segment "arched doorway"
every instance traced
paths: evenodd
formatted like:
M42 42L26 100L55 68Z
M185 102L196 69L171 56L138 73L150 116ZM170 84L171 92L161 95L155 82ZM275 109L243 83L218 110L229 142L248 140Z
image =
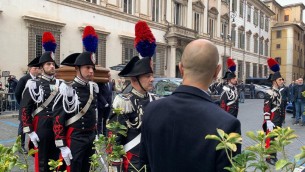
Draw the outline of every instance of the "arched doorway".
M175 77L178 78L182 78L181 74L179 70L179 63L181 60L182 54L182 50L179 48L177 48L176 51L176 66L175 64L176 68Z

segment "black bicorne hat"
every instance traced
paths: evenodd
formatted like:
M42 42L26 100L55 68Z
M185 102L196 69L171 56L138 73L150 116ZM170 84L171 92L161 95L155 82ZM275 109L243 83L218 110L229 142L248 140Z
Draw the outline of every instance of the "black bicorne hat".
M74 66L92 65L95 66L96 61L95 54L96 53L90 52L84 52L80 54L79 54L76 59L74 63Z
M269 75L268 80L273 81L274 81L279 78L283 78L282 77L279 71L278 71L274 73Z
M231 79L235 78L236 76L234 72L227 71L222 79L230 80Z
M30 67L38 67L38 65L37 65L39 62L40 57L39 56L33 59L33 60L29 62L27 66Z
M53 52L51 51L46 51L46 53L45 51L39 59L39 61L37 65L36 66L38 67L42 65L47 62L54 62L56 70L58 67L59 69L59 67L54 60L55 56Z
M118 75L122 77L134 77L149 73L153 73L153 71L151 67L151 58L147 57L145 57L141 59L137 56L136 56L132 58L124 68Z
M82 53L74 53L72 54L71 54L64 59L61 63L61 65L72 66L76 66L74 64L76 60L76 58Z

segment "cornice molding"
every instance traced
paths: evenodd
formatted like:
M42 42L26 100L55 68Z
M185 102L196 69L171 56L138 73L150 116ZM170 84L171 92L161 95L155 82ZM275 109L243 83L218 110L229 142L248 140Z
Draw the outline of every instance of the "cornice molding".
M64 27L66 24L57 20L49 19L36 16L30 15L26 15L22 16L23 20L30 22L36 22L48 24L54 25L60 27Z
M137 16L128 14L121 11L121 8L111 5L111 7L107 3L106 7L100 5L89 3L85 1L75 0L49 0L49 1L54 3L71 7L87 11L109 17L124 21L127 21L135 24L136 23L140 20L142 20L146 21L148 25L152 28L159 30L165 31L167 30L167 26L166 24L158 23L152 21L143 16Z
M106 31L105 29L100 27L91 25L95 30L97 34L100 34L108 36L111 32ZM89 26L85 24L85 25L80 26L79 29L81 32L83 31L86 26Z

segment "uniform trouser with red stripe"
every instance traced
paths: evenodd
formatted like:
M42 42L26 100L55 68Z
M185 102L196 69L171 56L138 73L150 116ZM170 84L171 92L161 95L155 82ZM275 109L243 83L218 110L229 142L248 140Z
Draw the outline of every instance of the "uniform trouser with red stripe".
M38 115L40 116L35 115L33 123L34 123L34 130L38 136L40 141L38 143L38 151L35 155L34 161L35 163L35 172L51 172L49 165L48 166L49 159L58 160L60 151L55 145L53 129L53 121L51 117L49 116L44 116Z
M94 145L93 142L95 138L96 134L95 130L83 131L75 129L71 127L68 129L67 136L67 146L70 148L73 158L71 161L71 165L67 167L67 171L70 172L89 172L90 168L90 158L94 153L94 148L93 150Z

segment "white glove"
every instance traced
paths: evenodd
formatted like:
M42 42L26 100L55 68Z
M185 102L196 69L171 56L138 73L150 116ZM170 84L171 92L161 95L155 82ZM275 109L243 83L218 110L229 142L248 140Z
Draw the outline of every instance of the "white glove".
M272 120L267 120L267 129L270 131L272 131L275 126L272 121L271 123L271 121Z
M36 148L37 146L38 148L38 142L40 141L38 136L35 131L32 132L27 135L31 138L30 139Z
M73 159L70 148L66 146L64 147L60 147L61 153L64 160L67 166L69 166L71 163L71 161L69 160Z
M110 106L109 105L108 102L105 106L106 107Z

